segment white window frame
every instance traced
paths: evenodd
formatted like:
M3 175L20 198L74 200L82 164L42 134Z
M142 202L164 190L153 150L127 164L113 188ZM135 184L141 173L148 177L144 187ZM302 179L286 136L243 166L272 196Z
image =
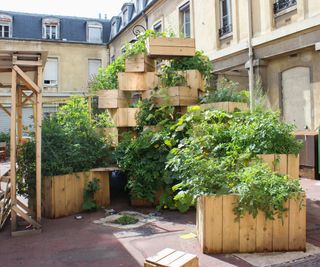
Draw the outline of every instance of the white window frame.
M89 58L88 61L88 81L89 81L93 78L98 74L98 72L97 70L96 74L92 74L90 70L90 63L94 61L97 62L99 62L98 66L99 64L98 70L101 67L102 67L102 60L97 58Z
M225 37L225 35L230 36L228 35L232 34L232 15L231 0L219 0L220 8L220 29L222 29L227 26L231 27L231 28L230 32L226 33L222 33L220 37ZM227 14L225 15L223 15L223 3L226 2L227 12Z
M55 18L44 18L42 22L42 37L43 39L52 40L58 40L60 37L60 20ZM54 27L56 31L55 34L55 38L53 38L53 29ZM49 32L47 32L47 27L49 28Z
M103 43L103 27L101 23L97 22L87 22L87 42L92 43ZM90 29L99 29L100 31L100 40L96 41L93 41L90 37Z
M180 29L182 32L184 37L187 38L191 38L192 34L191 21L191 11L190 0L179 7L180 23ZM186 13L187 10L189 14L189 23L188 21L189 27L189 34L187 34L187 29L186 25L187 25L186 17L187 19L186 15L187 11Z
M0 23L1 29L0 34L0 38L12 38L12 17L8 15L4 14L0 14ZM5 36L5 32L4 27L8 27L8 36Z
M59 78L59 61L58 57L48 57L47 60L47 64L54 61L55 63L56 61L56 79L46 79L46 67L45 65L44 72L43 83L44 87L54 87L58 86ZM44 82L47 81L49 82Z

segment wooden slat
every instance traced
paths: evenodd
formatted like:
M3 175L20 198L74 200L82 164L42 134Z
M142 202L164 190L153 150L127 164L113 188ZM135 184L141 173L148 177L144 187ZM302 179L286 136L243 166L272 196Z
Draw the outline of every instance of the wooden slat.
M57 218L62 217L67 215L65 211L66 207L66 203L65 184L65 176L55 176L54 179L54 200L55 200L54 204L54 208L55 212L54 213L54 217Z
M290 154L291 155L288 155L288 173L289 178L294 179L298 179L299 177L299 156L294 155Z
M10 166L11 172L10 177L11 175L11 199L12 205L16 205L16 107L17 101L16 103L17 91L17 75L16 71L12 68L12 80L11 85L12 83L11 94L11 113L10 134ZM15 210L12 209L11 214L11 231L16 231L17 224L16 219L17 215L15 211Z
M9 110L0 103L0 108L9 116L11 116L11 114Z
M12 208L12 210L18 214L20 216L26 221L31 224L35 227L37 228L41 228L41 225L34 220L30 217L17 207L18 206L13 205Z
M164 258L163 258L157 262L156 263L160 266L169 266L170 264L171 263L182 257L182 256L186 254L185 252L180 251L176 251L172 253Z
M273 237L272 235L273 241L273 251L287 251L289 247L288 240L289 242L289 229L288 231L289 221L288 212L283 213L283 219L279 218L276 217L274 221L273 222ZM284 207L288 208L289 203L288 202L284 204Z
M164 258L171 254L175 252L175 250L170 248L167 248L163 250L158 253L157 254L157 255L150 257L149 256L146 260L146 262L151 263L156 263L163 258Z
M168 265L168 267L199 267L199 261L197 256L190 254L186 254L181 257Z
M284 154L275 154L275 172L279 173L277 174L287 175L288 168L287 163L288 165L288 155Z
M267 219L264 213L260 211L259 212L257 216L256 229L256 252L271 252L273 248L272 247L272 227L273 225L272 220Z
M36 93L40 93L41 90L39 86L32 81L30 77L25 74L16 64L14 67L13 65L13 68L19 76L19 77L23 79L23 80L29 88L30 89L36 92Z
M239 234L240 244L240 252L244 252L246 253L251 252L255 252L256 250L256 230L257 232L256 225L257 221L255 217L254 219L253 216L247 213L241 218L240 219L240 230Z
M293 199L291 199L289 203L290 207L289 212L289 250L296 251L296 250L305 251L306 249L306 199L305 194L301 194L303 200L302 203Z
M224 195L223 198L223 249L223 253L230 253L239 252L239 221L235 221L236 217L233 210L238 199L238 197L234 195Z
M204 233L205 233L203 237L204 241L204 248L205 253L222 253L222 246L223 224L222 216L223 198L221 195L216 197L205 197L204 200L204 228L205 226Z
M274 166L275 155L273 154L262 154L257 156L273 171L275 171L275 164Z

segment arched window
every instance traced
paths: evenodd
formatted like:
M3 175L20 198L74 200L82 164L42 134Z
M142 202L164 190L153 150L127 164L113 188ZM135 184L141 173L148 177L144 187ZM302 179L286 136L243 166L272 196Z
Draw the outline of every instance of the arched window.
M56 40L60 38L60 20L56 18L44 18L42 21L42 38L45 39Z
M13 21L11 16L4 14L0 14L0 38L12 38L12 21Z

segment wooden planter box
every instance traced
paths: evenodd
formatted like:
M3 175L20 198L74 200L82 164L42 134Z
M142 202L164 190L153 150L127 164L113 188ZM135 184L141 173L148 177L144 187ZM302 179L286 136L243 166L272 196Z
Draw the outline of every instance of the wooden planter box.
M162 58L183 57L189 57L195 56L195 40L190 38L155 38L149 37L146 42L146 45L148 56L152 58Z
M155 69L155 64L154 60L149 58L146 54L139 54L130 57L126 59L125 64L125 72L153 72Z
M226 112L233 112L238 109L238 110L243 111L248 111L249 109L249 108L247 103L233 102L217 102L215 103L201 104L200 107L205 110L206 109L217 109L222 110Z
M157 92L150 90L143 92L142 97L142 99L148 99L153 96L154 103L157 105L161 105L167 102L171 105L174 106L185 106L194 105L198 103L198 90L185 86L178 86L176 87L171 87L167 89L167 93L168 99L166 99L158 94Z
M135 73L127 73L123 72L118 74L119 89L123 91L136 92L150 90L156 88L158 85L158 77L155 72Z
M96 201L99 206L106 207L110 205L109 171L103 168L101 169L97 169L86 172L74 173L66 175L48 177L44 177L43 200L43 207L44 217L53 219L72 215L83 211L82 207L84 199L83 200L84 189L88 182L97 177L100 181L101 189L96 193L95 198Z
M129 96L124 92L119 90L102 90L97 93L98 99L98 108L102 109L115 108L119 108L128 107L129 103L129 99L128 101Z
M185 71L180 71L179 74L181 74L186 80L187 86L193 89L203 91L201 92L205 92L206 84L206 82L203 77L201 73L197 70L187 70Z
M114 123L116 127L136 127L137 125L136 119L136 115L139 111L139 109L137 108L120 108L111 110L110 109L110 113Z
M287 175L288 175L289 178L294 179L298 179L299 177L299 156L292 154L286 155L288 154L265 154L261 155L258 155L259 158L268 165L271 170L280 174Z
M103 128L98 130L102 131L104 136L105 136L106 140L107 143L112 145L113 146L117 146L119 142L119 132L118 128Z
M288 210L284 215L284 219L267 220L263 212L259 212L256 218L248 214L239 220L235 220L236 218L233 210L238 199L237 195L209 196L203 196L198 199L197 208L197 224L198 238L200 242L203 253L236 253L240 252L247 253L251 252L292 251L306 251L306 205L305 194L302 194L303 198L303 206L300 207L300 202L292 199L285 203Z

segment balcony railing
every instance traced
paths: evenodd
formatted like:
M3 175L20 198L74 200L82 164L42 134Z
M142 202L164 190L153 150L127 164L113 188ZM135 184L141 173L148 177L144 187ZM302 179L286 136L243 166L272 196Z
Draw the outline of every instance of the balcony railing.
M296 5L297 4L297 0L279 0L275 2L273 7L274 11L274 14L276 14L291 7Z
M228 34L232 32L232 24L227 24L225 25L221 28L219 30L219 37L223 37L223 36Z

